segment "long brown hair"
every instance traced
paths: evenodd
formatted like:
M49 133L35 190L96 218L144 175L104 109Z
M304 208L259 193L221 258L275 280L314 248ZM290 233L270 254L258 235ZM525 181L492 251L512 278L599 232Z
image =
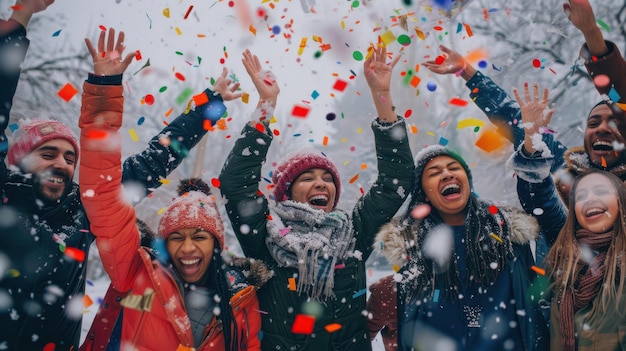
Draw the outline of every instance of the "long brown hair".
M614 302L619 305L624 286L624 278L626 271L622 257L623 253L626 249L626 187L620 178L609 172L598 170L594 170L580 175L574 180L570 194L568 213L565 223L546 258L546 262L550 270L550 274L553 281L551 287L557 291L572 286L576 283L579 270L577 268L582 257L580 248L576 239L576 231L581 228L576 218L575 207L575 195L578 185L582 179L591 174L600 174L609 180L615 190L618 203L618 214L613 227L614 235L606 255L605 264L605 270L602 287L600 293L600 303L593 306L592 314L598 312L597 308L601 308L601 312L606 312L609 302Z

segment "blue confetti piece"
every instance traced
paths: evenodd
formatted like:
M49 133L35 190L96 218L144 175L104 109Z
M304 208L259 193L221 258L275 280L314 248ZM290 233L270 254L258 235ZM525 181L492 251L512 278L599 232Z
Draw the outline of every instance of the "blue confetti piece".
M314 99L317 99L319 96L320 95L318 91L316 90L315 90L311 93L311 97Z
M433 302L438 302L440 291L439 289L435 289L434 291Z
M272 31L274 35L280 34L281 29L279 25L276 25L272 27Z
M301 136L301 133L297 133L292 135L295 137L297 137Z
M351 74L356 77L358 75L352 70L350 70Z
M14 123L9 125L9 131L10 129L11 133L13 133L17 130L19 129L19 125L16 123Z
M614 87L612 87L608 95L610 99L614 102L618 102L619 101L621 97L619 93L618 93Z
M427 89L432 92L436 90L437 88L437 84L435 82L429 81L427 84Z
M502 68L497 67L495 64L492 64L492 68L497 71L500 72L502 71Z
M459 22L457 26L457 28L456 33L460 33L462 31L463 27L462 23Z
M90 280L89 279L86 281L89 286L94 286L94 283Z
M355 299L360 296L364 295L366 293L367 289L365 288L359 291L354 294L353 294L352 298Z
M145 119L145 118L146 117L142 116L138 119L137 123L138 125L142 125L144 123Z
M61 29L57 31L52 34L52 37L58 37L60 34L62 30Z
M439 144L443 146L447 146L449 142L449 140L443 137L440 137L439 142Z

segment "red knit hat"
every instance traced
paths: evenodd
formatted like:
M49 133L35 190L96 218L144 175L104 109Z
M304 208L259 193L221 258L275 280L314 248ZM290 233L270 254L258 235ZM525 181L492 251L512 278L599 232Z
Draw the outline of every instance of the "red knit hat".
M286 193L293 181L301 174L307 170L315 168L325 169L332 174L336 190L335 200L333 208L338 204L341 187L339 173L336 167L328 157L322 153L313 149L307 148L290 155L277 166L273 173L272 180L274 187L274 197L275 201L280 202L287 199Z
M73 133L67 126L60 122L55 120L36 120L20 128L24 131L13 143L10 147L7 156L8 165L17 165L26 156L35 149L46 142L55 139L63 139L69 142L74 148L76 156L76 161L78 160L79 152L79 148L78 143ZM76 167L77 162L73 165Z
M170 234L180 229L191 228L199 228L207 231L213 235L218 242L221 250L224 249L225 241L224 226L218 209L216 204L215 197L211 194L209 186L199 178L181 180L178 190L179 197L175 198L173 202L163 214L160 220L158 228L158 233L165 241Z

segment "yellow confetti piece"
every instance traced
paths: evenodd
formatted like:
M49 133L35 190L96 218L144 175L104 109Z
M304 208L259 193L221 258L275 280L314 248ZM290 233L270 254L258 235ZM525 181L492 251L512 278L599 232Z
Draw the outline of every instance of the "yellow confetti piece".
M249 99L250 95L247 93L243 93L241 98L243 103L247 104L249 103Z
M485 124L483 120L475 118L467 118L458 122L457 126L457 130L468 127L475 127L477 126L482 128Z
M430 132L427 132L428 135L434 137L436 136L435 133L428 131Z
M307 41L308 39L307 37L303 37L301 40L297 54L300 56L303 52L306 46Z
M312 37L313 42L314 41L320 43L322 43L322 38L318 36L314 35Z
M14 278L16 278L20 276L20 272L18 270L11 268L7 270L6 270L5 274L9 277Z
M167 17L165 18L170 18L170 10L169 8L165 8L163 11L163 16Z
M357 130L357 134L363 133L362 132L362 128L358 128Z
M167 208L168 207L164 207L160 208L157 212L157 216L158 214L159 216L164 213Z
M277 123L277 118L276 120L275 116L272 116L270 120L270 124Z
M392 265L392 267L393 271L397 273L399 271L400 267L399 265Z
M179 27L175 27L175 32L176 30L177 35L180 35L178 36L182 35L182 32Z
M162 178L162 179L157 180L160 182L160 183L165 185L170 183L170 180Z
M385 45L389 45L391 43L395 41L396 37L391 31L387 31L380 36L382 41Z
M288 282L289 290L294 291L296 291L296 283L295 278L288 278Z
M500 243L503 243L503 241L500 237L493 233L491 233L488 235Z
M139 140L139 138L134 128L130 128L128 131L131 138L134 142L140 141Z
M420 27L415 26L414 29L419 39L424 40L425 40L425 36L423 32L418 28Z

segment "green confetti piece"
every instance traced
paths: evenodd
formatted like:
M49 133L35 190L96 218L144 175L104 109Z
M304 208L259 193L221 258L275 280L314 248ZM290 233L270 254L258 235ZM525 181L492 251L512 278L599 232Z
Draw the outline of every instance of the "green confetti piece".
M197 58L198 62L198 65L200 65L202 60L202 58L198 56Z
M176 99L176 103L180 105L184 103L191 97L193 93L193 89L192 89L189 87L188 87L184 89Z
M322 51L316 51L314 55L314 59L315 57L316 59L321 57L322 55Z
M180 56L184 55L183 54L182 52L178 51L175 52L175 53Z
M210 79L210 84L213 85L215 84L215 80L212 76Z
M164 86L160 88L159 91L161 93L165 92L167 90L167 86Z
M409 85L411 80L413 76L413 72L412 70L408 70L407 69L406 74L403 79L403 84L405 85Z
M405 34L401 34L397 39L398 43L404 46L407 46L411 44L411 40L409 36Z
M357 0L353 1L351 6L353 7L351 8L358 8L360 4L359 1L355 1Z
M363 59L363 54L359 51L354 51L353 54L353 58L357 61L362 61Z
M601 19L597 19L596 21L600 27L602 27L606 32L610 32L610 29L609 25L602 20Z

